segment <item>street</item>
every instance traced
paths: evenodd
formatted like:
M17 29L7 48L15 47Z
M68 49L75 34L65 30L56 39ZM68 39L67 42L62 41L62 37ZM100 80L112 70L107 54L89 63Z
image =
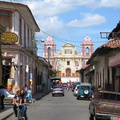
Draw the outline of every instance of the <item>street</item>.
M76 100L76 97L74 97L72 92L70 91L65 90L65 96L58 96L52 97L51 93L41 99L42 100L37 101L29 106L28 107L27 116L28 114L28 120L89 120L89 113L88 109L89 103L91 101L85 100ZM14 115L7 120L13 120L15 119Z

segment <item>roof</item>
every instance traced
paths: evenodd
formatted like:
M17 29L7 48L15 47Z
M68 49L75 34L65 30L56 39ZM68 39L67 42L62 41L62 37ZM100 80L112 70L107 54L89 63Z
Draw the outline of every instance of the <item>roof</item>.
M120 38L120 20L116 27L112 30L108 37L108 39L116 39Z
M90 63L97 55L101 55L109 53L111 50L115 49L120 48L120 40L114 40L116 39L112 40L108 42L97 48L88 61L87 64L91 64Z
M67 43L61 47L75 47L75 46L68 42L69 43Z
M34 25L32 26L35 30L35 32L39 32L40 30L40 29L37 24L33 16L31 11L28 6L23 4L10 2L6 2L0 1L0 10L5 10L14 11L18 11L24 18L29 25Z
M50 36L48 36L47 40L43 43L46 44L55 44L55 42L54 42L52 37Z
M88 36L87 35L84 39L84 41L80 44L95 44L90 40L92 39Z

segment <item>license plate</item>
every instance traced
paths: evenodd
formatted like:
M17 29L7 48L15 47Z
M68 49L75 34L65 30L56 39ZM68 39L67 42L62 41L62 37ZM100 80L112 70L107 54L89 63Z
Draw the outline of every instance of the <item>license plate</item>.
M81 97L84 97L82 94Z

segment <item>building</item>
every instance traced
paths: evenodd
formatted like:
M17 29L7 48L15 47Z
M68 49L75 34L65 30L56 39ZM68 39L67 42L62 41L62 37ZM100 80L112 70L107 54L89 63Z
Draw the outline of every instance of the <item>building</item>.
M94 46L94 44L88 36L86 36L81 44L81 53L79 53L76 49L74 45L73 45L69 42L62 46L60 51L57 54L56 51L56 44L53 40L51 36L50 35L44 43L44 56L46 60L48 60L53 67L57 72L57 76L60 77L61 77L62 82L72 81L73 82L77 81L81 81L81 76L79 76L78 72L75 72L79 69L84 68L88 59L89 59L93 52Z
M40 84L41 86L44 82L46 84L46 88L47 90L48 82L48 72L49 74L48 67L49 65L47 61L43 58L39 58L37 55L37 44L36 44L34 36L35 32L40 32L40 29L37 24L33 16L31 11L27 5L19 4L20 3L4 2L0 2L0 24L6 28L6 32L4 32L1 39L2 39L2 57L3 73L2 82L6 87L14 92L16 92L16 90L20 88L24 88L25 86L30 87L32 88L33 92L34 93L39 90Z
M2 85L2 56L1 43L1 39L2 35L5 31L6 30L1 24L0 26L0 85Z

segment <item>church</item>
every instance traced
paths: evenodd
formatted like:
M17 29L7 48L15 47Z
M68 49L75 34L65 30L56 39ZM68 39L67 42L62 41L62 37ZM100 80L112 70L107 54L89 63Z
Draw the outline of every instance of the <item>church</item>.
M94 51L94 44L89 36L86 36L83 41L83 42L80 43L81 52L76 50L76 47L69 42L68 42L61 47L61 51L60 49L59 52L56 52L56 44L51 36L48 36L48 37L44 43L44 55L43 57L52 65L52 69L55 69L57 72L57 77L61 77L62 82L65 83L69 81L74 82L81 82L81 77L77 71L78 70L86 67L86 63L91 56Z

